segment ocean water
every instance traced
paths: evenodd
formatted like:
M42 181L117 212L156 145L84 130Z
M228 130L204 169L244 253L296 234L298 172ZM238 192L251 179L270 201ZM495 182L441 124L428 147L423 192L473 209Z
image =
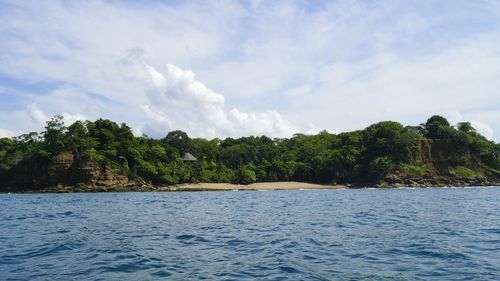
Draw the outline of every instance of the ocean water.
M0 280L500 280L500 188L430 189L385 189L242 192L128 193L50 194L0 194Z

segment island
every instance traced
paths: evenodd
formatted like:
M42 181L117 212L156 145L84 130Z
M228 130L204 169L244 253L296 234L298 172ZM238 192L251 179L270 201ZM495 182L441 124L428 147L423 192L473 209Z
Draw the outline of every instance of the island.
M46 123L45 131L27 133L16 137L0 139L0 192L92 192L115 191L190 191L215 190L315 189L373 187L399 187L472 186L498 185L500 181L500 145L478 133L468 121L452 125L442 116L434 115L421 125L407 127L395 121L382 121L360 130L335 134L325 131L313 135L296 134L289 138L272 138L264 136L213 139L193 138L181 130L170 131L162 138L156 139L145 136L135 136L129 126L104 119L92 121L77 121L67 126L61 116L56 116Z

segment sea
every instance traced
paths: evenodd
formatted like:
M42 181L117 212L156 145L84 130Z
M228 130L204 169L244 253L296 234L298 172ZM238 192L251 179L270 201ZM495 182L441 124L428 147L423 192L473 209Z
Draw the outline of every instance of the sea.
M467 188L298 190L205 192L28 194L0 194L0 280L470 280L500 280L500 188L495 187Z

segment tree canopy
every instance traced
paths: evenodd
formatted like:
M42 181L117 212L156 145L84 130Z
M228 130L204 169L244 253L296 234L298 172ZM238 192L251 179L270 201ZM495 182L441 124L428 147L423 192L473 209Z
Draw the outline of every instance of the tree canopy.
M0 177L5 178L19 164L28 161L45 161L63 152L71 152L76 158L91 157L116 172L155 184L174 184L192 181L248 183L259 181L299 181L329 183L375 182L392 173L432 173L431 169L452 169L456 167L465 167L469 169L493 172L500 170L500 145L482 136L467 122L461 122L454 127L443 117L435 115L420 126L405 126L393 121L380 122L361 130L336 134L323 131L315 135L297 134L289 138L271 138L264 136L256 136L207 140L200 138L190 138L187 133L180 130L171 131L162 139L154 139L143 136L134 136L130 127L125 124L118 124L110 120L78 121L66 127L62 116L56 116L48 122L43 133L32 132L13 138L0 138ZM190 164L182 162L181 157L187 152L193 154L199 161ZM431 153L427 152L426 147L431 147Z

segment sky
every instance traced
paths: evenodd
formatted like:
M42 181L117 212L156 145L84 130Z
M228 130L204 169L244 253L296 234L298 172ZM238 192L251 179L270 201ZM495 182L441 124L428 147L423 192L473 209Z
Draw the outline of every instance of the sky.
M0 0L0 138L43 129L45 122L55 115L63 115L67 124L80 120L108 119L131 126L135 134L162 137L172 130L181 129L191 136L208 138L233 136L266 135L273 137L288 137L296 133L310 134L325 130L335 133L360 129L380 121L391 120L407 125L419 125L435 114L443 115L452 123L468 121L487 138L500 142L500 0L452 0L378 1L372 0L312 1L224 1L8 1Z

